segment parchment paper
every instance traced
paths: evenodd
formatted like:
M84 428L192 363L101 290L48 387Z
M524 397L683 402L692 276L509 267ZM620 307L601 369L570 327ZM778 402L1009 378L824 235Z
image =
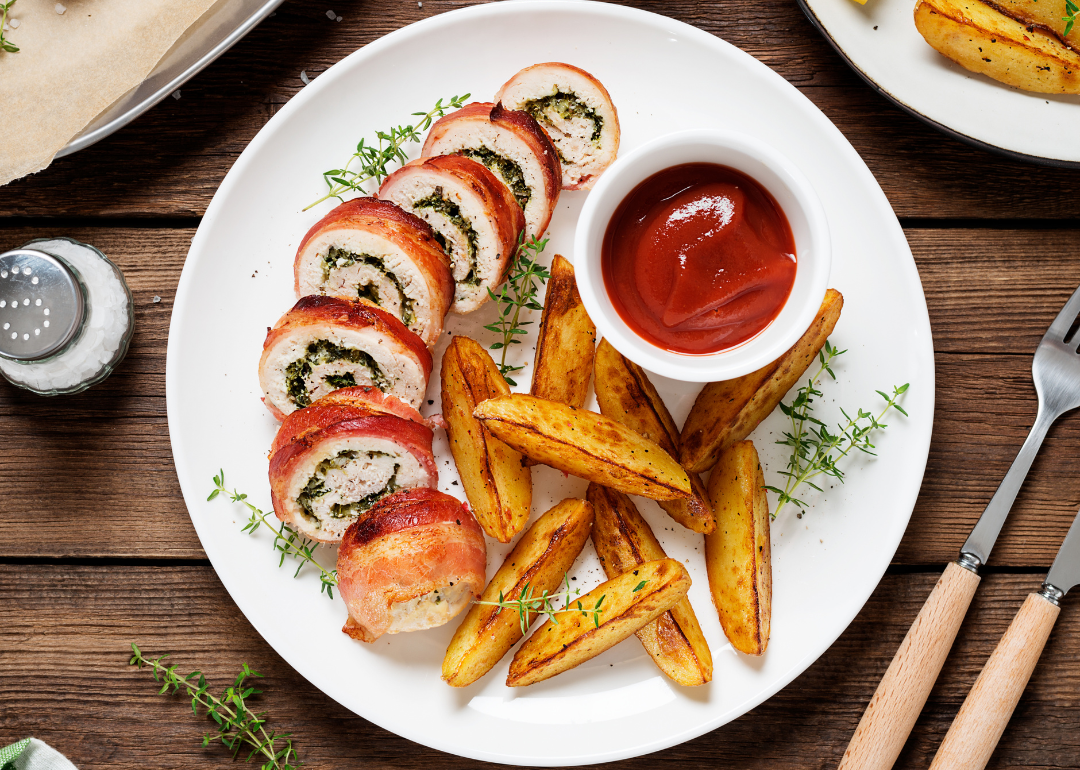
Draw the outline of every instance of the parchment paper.
M0 52L0 185L47 167L58 152L95 117L145 78L168 50L216 0L64 0L65 13L56 13L56 0L18 0L8 15L19 21L19 27L5 32L5 37L21 49L18 53Z

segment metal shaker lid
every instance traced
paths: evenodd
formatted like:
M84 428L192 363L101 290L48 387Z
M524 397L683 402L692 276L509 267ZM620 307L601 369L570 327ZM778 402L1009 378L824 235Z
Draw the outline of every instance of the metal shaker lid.
M0 356L21 361L34 361L46 358L62 350L76 336L84 321L87 311L85 292L74 269L65 262L45 252L23 248L0 254Z

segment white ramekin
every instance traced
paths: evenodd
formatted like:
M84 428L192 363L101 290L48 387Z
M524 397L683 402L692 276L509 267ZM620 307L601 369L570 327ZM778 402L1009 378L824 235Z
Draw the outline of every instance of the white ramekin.
M677 132L659 137L622 156L607 169L588 196L579 217L575 237L574 264L579 291L588 312L600 332L620 353L644 368L670 378L698 382L711 382L742 376L765 366L788 350L809 327L827 289L831 263L830 235L824 208L808 180L790 160L770 146L750 136L723 130L702 129ZM696 162L714 163L734 168L758 182L776 199L790 223L796 247L796 275L790 296L776 319L756 336L735 347L715 353L695 355L668 351L641 337L622 320L609 297L602 274L601 251L607 226L618 205L638 184L654 174L672 166Z

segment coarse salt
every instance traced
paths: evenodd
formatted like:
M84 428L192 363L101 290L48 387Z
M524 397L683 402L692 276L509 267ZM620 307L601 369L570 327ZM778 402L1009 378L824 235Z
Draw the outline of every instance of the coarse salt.
M308 85L311 81L309 77L305 71L300 72L300 78L304 85Z
M7 22L11 29L16 29L20 26L21 22L17 19L11 18Z
M56 3L54 7L55 12L60 15L64 14L67 10L65 6L60 3Z
M327 18L331 20L335 20L336 19L336 15L334 11L332 10L327 10L326 13Z

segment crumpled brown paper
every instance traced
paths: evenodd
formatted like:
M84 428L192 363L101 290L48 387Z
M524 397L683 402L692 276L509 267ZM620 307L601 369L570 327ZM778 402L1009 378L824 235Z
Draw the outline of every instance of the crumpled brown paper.
M99 114L144 79L179 38L216 0L62 0L18 0L10 9L8 18L18 20L18 27L5 31L5 37L21 49L18 53L0 52L0 185L47 167L56 153Z

